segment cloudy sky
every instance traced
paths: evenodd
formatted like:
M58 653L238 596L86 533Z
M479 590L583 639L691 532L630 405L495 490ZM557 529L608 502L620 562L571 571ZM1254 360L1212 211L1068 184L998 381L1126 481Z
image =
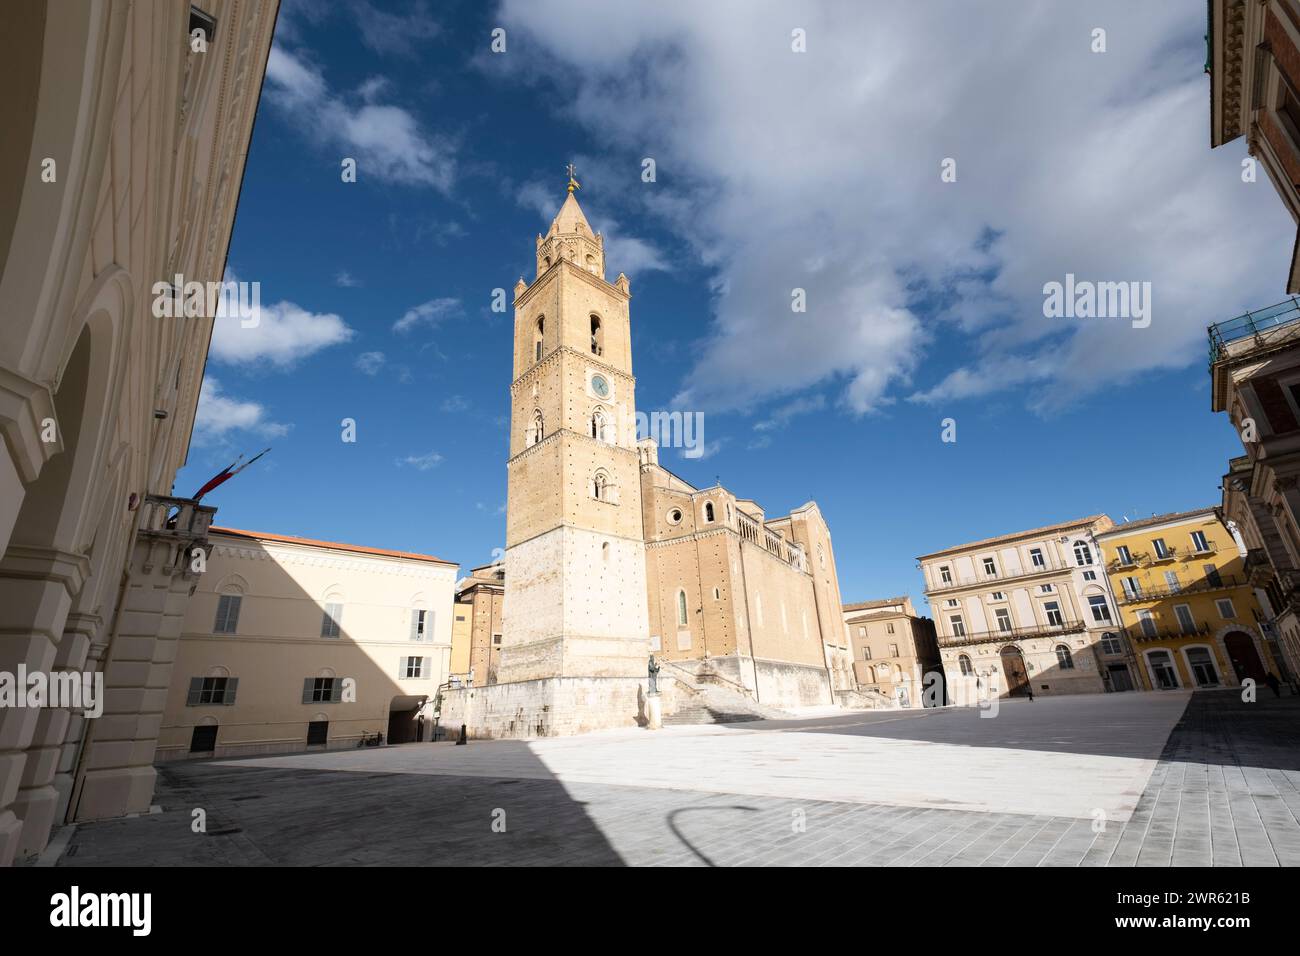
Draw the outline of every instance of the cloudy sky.
M239 452L274 451L214 496L223 524L429 552L475 566L502 544L512 316L491 311L492 292L532 273L533 241L563 201L566 163L577 163L585 213L606 238L608 272L631 277L634 360L641 408L703 411L708 454L694 461L667 452L664 464L701 486L719 481L777 514L815 498L831 521L846 601L920 591L916 554L980 537L1103 511L1117 519L1214 503L1227 456L1241 453L1224 418L1209 413L1205 325L1282 299L1294 228L1268 181L1242 182L1243 143L1210 151L1203 3L634 3L509 0L501 3L283 4L228 261L235 276L261 282L262 322L255 330L222 319L210 354L195 448L177 489L186 494ZM1045 317L1044 284L1077 281L1150 283L1150 319ZM357 421L357 443L340 441L342 419ZM357 183L340 180L342 159L356 159ZM957 442L941 442L942 421L955 419ZM794 289L803 289L806 311L791 310Z

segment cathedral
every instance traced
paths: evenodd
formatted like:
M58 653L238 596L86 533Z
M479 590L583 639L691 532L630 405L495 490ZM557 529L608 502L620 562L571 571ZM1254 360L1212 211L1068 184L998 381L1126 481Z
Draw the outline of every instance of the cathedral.
M571 177L568 194L545 236L536 237L536 278L516 284L506 540L499 629L487 654L491 667L443 696L441 721L477 736L542 736L645 723L649 659L659 662L665 713L696 703L700 693L734 698L732 706L776 709L850 703L855 687L830 532L817 504L810 502L783 517L768 518L759 504L718 486L698 489L660 464L657 441L615 424L636 421L636 381L632 370L629 281L623 273L607 281L603 237L592 230L578 203ZM458 605L491 614L491 602Z

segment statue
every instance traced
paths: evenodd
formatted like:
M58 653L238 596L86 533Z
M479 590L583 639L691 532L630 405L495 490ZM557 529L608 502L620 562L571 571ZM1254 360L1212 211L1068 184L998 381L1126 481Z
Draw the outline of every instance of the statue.
M657 686L657 676L662 666L657 662L652 654L649 659L648 667L649 687L649 694L653 695L658 693Z

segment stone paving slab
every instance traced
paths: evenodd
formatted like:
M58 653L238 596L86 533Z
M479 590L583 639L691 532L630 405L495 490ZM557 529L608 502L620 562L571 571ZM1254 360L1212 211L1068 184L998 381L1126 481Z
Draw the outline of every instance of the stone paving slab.
M1134 694L1012 702L992 721L968 712L879 713L705 728L519 742L419 745L285 757L170 764L160 767L159 814L77 827L58 865L596 865L1073 866L1296 865L1300 860L1300 697L1243 704L1232 692L1179 695ZM1081 801L1050 802L1088 771L1102 774L1082 803L1098 801L1124 815L1058 812ZM207 833L191 832L192 809L207 812ZM945 760L948 775L975 774L953 783L925 760ZM1116 729L1108 755L1105 728L1113 716Z

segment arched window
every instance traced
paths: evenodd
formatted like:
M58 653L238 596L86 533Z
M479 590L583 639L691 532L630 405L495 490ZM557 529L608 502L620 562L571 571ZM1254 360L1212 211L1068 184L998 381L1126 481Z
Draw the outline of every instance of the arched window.
M678 625L684 627L688 624L687 611L687 599L685 591L679 589L677 597L678 611Z
M534 361L540 361L542 356L544 329L544 316L539 316L536 322L534 336L534 352L535 356Z
M602 472L597 472L593 479L593 496L599 500L608 500L608 477Z
M591 350L593 354L599 356L603 355L603 330L600 318L593 313L590 317L591 327Z
M1068 647L1062 644L1056 646L1055 651L1060 669L1064 670L1073 669L1074 665L1071 653Z
M706 523L712 523L715 519L714 506L712 502L706 502L704 506L704 519Z
M603 408L597 408L593 414L591 421L591 437L599 441L605 441L605 432L606 420Z
M594 274L597 273L597 265L595 257L589 254L586 257L586 266L588 270Z
M1091 565L1093 562L1091 550L1087 544L1083 541L1076 541L1074 545L1074 552L1077 565L1082 566Z
M541 441L544 436L544 423L543 416L539 408L535 412L526 437L526 446L531 446Z
M959 656L959 663L960 671L962 676L973 676L974 672L969 656L963 654Z

